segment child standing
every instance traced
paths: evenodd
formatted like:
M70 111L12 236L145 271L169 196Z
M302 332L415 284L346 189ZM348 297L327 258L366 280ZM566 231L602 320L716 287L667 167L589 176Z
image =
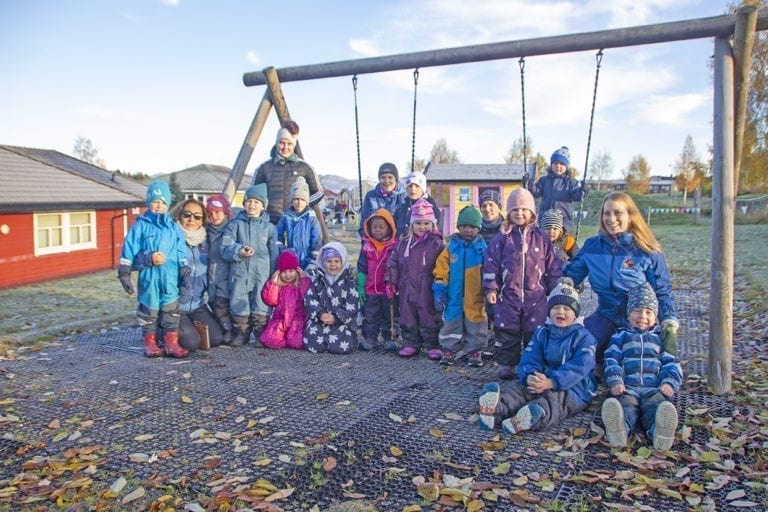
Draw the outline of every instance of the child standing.
M174 357L185 357L189 352L178 344L180 315L178 300L181 292L190 287L191 270L187 265L187 247L181 227L166 213L173 200L168 185L157 180L148 186L146 196L147 210L129 230L124 241L118 271L118 277L128 295L135 293L130 276L132 268L139 268L137 317L142 329L145 357L159 357L163 352L157 345L158 330L162 329L165 353Z
M275 226L269 222L269 215L264 211L268 203L266 185L262 183L250 187L246 190L243 204L244 208L235 218L230 221L225 229L222 241L222 252L225 259L230 262L230 308L233 325L233 335L231 346L238 347L249 343L252 331L258 339L267 321L268 307L261 298L260 290L273 274L278 254Z
M309 187L304 177L299 176L290 188L291 206L284 212L277 225L277 239L281 250L285 248L291 249L299 259L301 268L306 269L308 265L316 259L318 251L322 244L322 235L319 221L314 211L308 207L310 195Z
M580 201L586 196L585 185L580 183L568 174L570 166L570 154L568 148L564 146L552 153L550 165L547 169L547 174L530 186L533 196L537 198L541 197L541 210L557 209L561 211L563 215L565 229L569 232L573 231L573 203Z
M304 306L304 296L311 285L311 280L301 270L298 257L289 249L280 254L277 261L277 270L269 281L263 287L261 297L265 304L274 308L269 321L259 338L262 345L268 348L278 349L285 348L300 350L304 348L303 337L306 316Z
M406 178L406 194L404 200L394 211L393 216L395 222L396 232L401 235L407 233L410 222L411 210L414 204L418 199L422 198L428 201L431 205L435 214L437 230L440 230L442 213L434 199L427 194L427 180L424 172L412 171Z
M216 194L209 197L206 204L206 211L208 218L207 232L209 249L208 256L208 296L209 306L220 325L223 331L223 344L229 345L232 338L232 325L229 308L229 299L230 295L229 282L230 263L223 258L221 247L224 230L232 216L230 205L226 197L220 194Z
M621 330L612 336L610 345L605 353L605 381L613 397L603 402L602 417L606 432L606 438L611 445L621 447L626 446L628 438L639 425L651 440L655 450L668 451L673 444L678 421L678 414L671 400L681 384L683 376L680 362L676 356L666 351L660 335L661 330L657 322L658 302L654 289L646 283L628 292L628 318L631 328Z
M552 209L543 212L539 220L539 225L542 230L546 232L549 237L555 251L563 266L578 252L578 246L575 237L565 230L563 216L560 210Z
M491 240L499 233L504 218L501 212L501 195L498 190L490 189L486 189L480 194L479 201L480 210L482 214L482 224L480 232L484 239L486 244L490 244Z
M386 294L386 263L397 241L395 224L391 214L385 208L380 208L364 221L361 251L357 263L357 290L362 305L363 315L362 332L364 339L360 344L360 350L371 350L375 348L380 333L385 342L385 350L392 351L397 350L397 342L392 336L392 314L396 298L389 299Z
M483 217L478 209L470 205L462 209L459 213L457 223L458 232L452 235L447 246L438 256L434 272L434 283L432 287L435 309L443 314L444 323L439 334L439 340L443 353L440 363L444 365L452 365L463 356L468 355L468 366L482 367L481 350L486 347L488 335L488 320L486 315L482 285L482 267L487 244L479 234Z
M596 345L595 339L577 319L580 312L579 296L570 279L564 278L555 288L547 300L548 316L547 323L537 329L522 356L518 369L520 381L501 385L496 382L487 384L479 399L481 427L491 430L500 422L504 433L513 434L528 430L543 430L557 425L567 418L587 407L595 395L596 383L592 375Z
M411 210L410 227L408 233L400 238L387 263L387 296L391 299L398 293L400 322L404 347L397 353L402 357L411 357L417 354L422 347L426 348L428 357L433 360L439 360L443 355L438 343L438 335L441 324L441 314L435 310L432 290L433 274L437 258L445 247L442 237L436 229L436 219L432 205L422 198L415 202Z
M330 242L321 248L317 261L317 268L311 268L312 282L305 296L304 302L307 315L307 320L304 331L304 344L308 351L315 353L329 352L335 354L346 354L356 350L358 343L355 322L359 307L359 301L354 273L348 264L347 253L343 245L337 242Z
M493 240L487 251L483 267L483 286L488 303L495 304L494 329L498 346L496 358L500 366L499 379L513 379L515 375L514 367L519 363L522 346L527 344L536 328L544 324L547 314L546 298L562 275L560 263L547 235L535 225L536 213L533 196L525 188L517 188L510 193L507 203L507 223Z

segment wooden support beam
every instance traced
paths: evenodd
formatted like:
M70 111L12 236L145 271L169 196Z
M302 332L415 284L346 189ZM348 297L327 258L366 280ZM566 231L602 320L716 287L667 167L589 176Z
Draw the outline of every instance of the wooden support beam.
M757 10L755 6L746 6L739 9L736 22L734 36L734 44L735 94L735 128L734 151L734 174L735 192L738 196L741 161L743 154L743 145L746 120L746 115L751 73L752 55L757 24Z

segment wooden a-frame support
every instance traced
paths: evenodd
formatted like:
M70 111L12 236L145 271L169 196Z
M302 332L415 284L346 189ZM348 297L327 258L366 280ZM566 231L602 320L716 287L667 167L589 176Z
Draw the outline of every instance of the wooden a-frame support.
M273 105L281 122L290 119L280 82L296 81L493 60L641 45L710 37L715 38L713 201L709 352L708 357L708 387L717 394L730 392L732 371L734 240L735 200L742 150L754 32L768 29L768 10L747 6L740 9L736 14L628 28L461 47L277 69L269 67L260 72L246 73L242 79L246 86L268 85L225 186L224 194L231 200L234 196ZM323 229L324 243L329 235L322 216L316 207ZM302 156L297 144L297 155Z

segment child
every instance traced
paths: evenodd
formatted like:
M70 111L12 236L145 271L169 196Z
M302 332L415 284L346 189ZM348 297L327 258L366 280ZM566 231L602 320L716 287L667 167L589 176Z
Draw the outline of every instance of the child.
M500 422L504 433L513 434L528 430L543 430L557 425L564 420L587 407L595 395L596 383L592 374L594 363L596 341L577 319L580 312L579 296L570 279L564 278L549 296L546 303L549 310L547 324L537 329L522 356L518 369L520 381L500 386L498 382L488 383L479 399L481 427L491 430Z
M404 346L397 354L402 357L411 357L417 354L423 346L427 351L428 358L439 361L443 355L438 343L438 335L441 324L441 314L435 310L432 290L433 274L437 258L445 247L442 237L436 229L436 218L432 205L423 198L416 201L412 207L409 232L400 238L387 263L387 296L391 299L399 292L399 306L400 324Z
M348 354L355 350L358 344L355 322L359 306L359 298L357 293L355 277L352 270L348 265L347 252L343 245L338 242L330 242L321 248L317 261L317 268L311 268L312 282L305 296L304 302L307 315L307 320L304 331L304 344L308 351L315 353L329 352L335 354Z
M223 331L223 344L229 345L232 338L232 323L230 318L229 305L230 292L229 287L229 277L230 263L223 258L221 247L224 230L232 216L230 205L226 197L220 194L216 194L209 197L206 204L206 211L208 218L207 232L208 240L208 294L209 306L220 325Z
M118 271L118 277L126 292L131 296L134 292L130 277L132 267L139 268L137 317L142 329L145 357L158 357L164 352L157 345L158 329L162 329L165 353L174 357L184 357L189 353L178 344L180 315L178 301L180 295L190 284L191 270L187 265L187 247L181 227L167 214L172 198L168 184L154 180L147 188L146 199L147 210L129 230L124 241Z
M268 348L278 349L285 348L300 350L304 348L303 336L305 321L304 296L311 285L311 279L302 273L298 256L289 249L280 254L277 260L277 270L269 281L263 287L261 296L264 303L274 308L270 320L259 338L262 345Z
M480 232L484 239L486 244L490 244L491 240L499 233L504 218L501 212L501 195L498 190L490 189L486 189L480 194L479 201L479 205L482 216L482 224Z
M657 323L658 301L651 285L647 283L630 291L628 295L628 318L631 328L621 330L612 336L610 345L605 354L605 381L612 395L619 398L609 398L603 403L602 416L608 442L613 446L621 447L626 446L628 438L638 425L646 432L656 450L665 451L670 449L673 444L678 421L678 414L671 399L679 389L683 376L680 362L676 356L666 351L660 335L660 328Z
M291 187L290 194L292 205L284 212L277 225L277 239L281 250L288 247L298 256L301 268L306 269L308 265L316 259L318 251L322 244L322 235L319 221L314 211L308 208L310 193L305 177L299 176Z
M555 251L563 266L578 252L578 247L574 236L565 231L563 216L560 210L551 209L543 212L540 218L539 223L540 228L547 233Z
M436 225L438 230L440 229L442 213L434 199L427 194L427 181L424 172L414 171L409 174L406 178L406 195L404 200L394 211L393 216L397 233L401 235L407 233L410 222L411 210L413 205L418 199L423 198L427 200L432 206L436 219Z
M499 379L513 379L515 375L514 366L519 363L522 346L526 344L537 327L544 324L547 315L546 298L562 275L560 263L547 235L535 225L536 213L533 196L525 188L517 188L510 193L507 203L507 221L488 248L483 267L483 285L488 303L495 304L494 324L497 346L496 360L500 366Z
M458 232L452 235L447 246L438 256L434 272L433 296L436 311L443 313L444 324L439 333L439 340L443 353L440 363L444 365L452 365L464 355L468 355L468 365L474 367L482 366L481 350L486 346L488 335L488 320L486 315L482 285L482 267L487 244L479 233L482 222L482 215L478 209L470 205L462 209L459 213L457 222Z
M527 184L534 197L541 197L541 210L558 209L563 213L564 227L569 232L573 232L573 203L581 201L587 191L584 184L580 184L577 180L568 175L570 164L570 154L568 148L564 146L554 152L551 157L551 162L546 174L533 184Z
M222 252L225 259L230 262L230 308L233 325L232 347L238 347L249 343L252 331L257 339L267 322L268 307L263 301L259 292L275 270L278 253L275 227L269 221L269 215L264 211L268 203L266 185L262 183L250 187L245 191L243 210L227 224L222 240Z
M381 334L385 342L385 350L394 351L398 349L397 342L392 335L392 313L396 305L396 298L389 299L386 294L385 274L387 261L397 241L395 223L390 213L385 208L380 208L363 223L363 236L361 249L357 264L357 290L361 301L363 312L362 332L364 339L360 344L360 350L373 350L376 346L379 334Z

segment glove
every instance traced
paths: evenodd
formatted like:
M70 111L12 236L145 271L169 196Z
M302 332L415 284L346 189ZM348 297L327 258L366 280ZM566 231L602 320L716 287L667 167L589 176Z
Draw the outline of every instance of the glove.
M130 275L131 273L131 265L120 265L118 268L118 278L123 287L127 294L132 295L134 294L134 288L132 284Z
M179 291L180 297L186 297L190 294L191 290L191 283L192 279L191 274L191 267L185 266L180 269L179 274Z
M387 298L391 300L398 293L397 287L398 286L392 283L388 283L390 284L387 284L385 290Z
M676 356L678 351L677 332L679 325L677 321L673 319L667 319L662 322L662 327L660 335L664 345L664 350L670 354Z
M444 311L446 303L447 288L444 284L434 283L432 287L433 291L433 300L434 306L437 312L441 313Z
M367 296L365 292L365 285L367 277L367 273L358 272L357 277L357 290L359 297L360 303L361 305L365 304L366 300L367 300Z

